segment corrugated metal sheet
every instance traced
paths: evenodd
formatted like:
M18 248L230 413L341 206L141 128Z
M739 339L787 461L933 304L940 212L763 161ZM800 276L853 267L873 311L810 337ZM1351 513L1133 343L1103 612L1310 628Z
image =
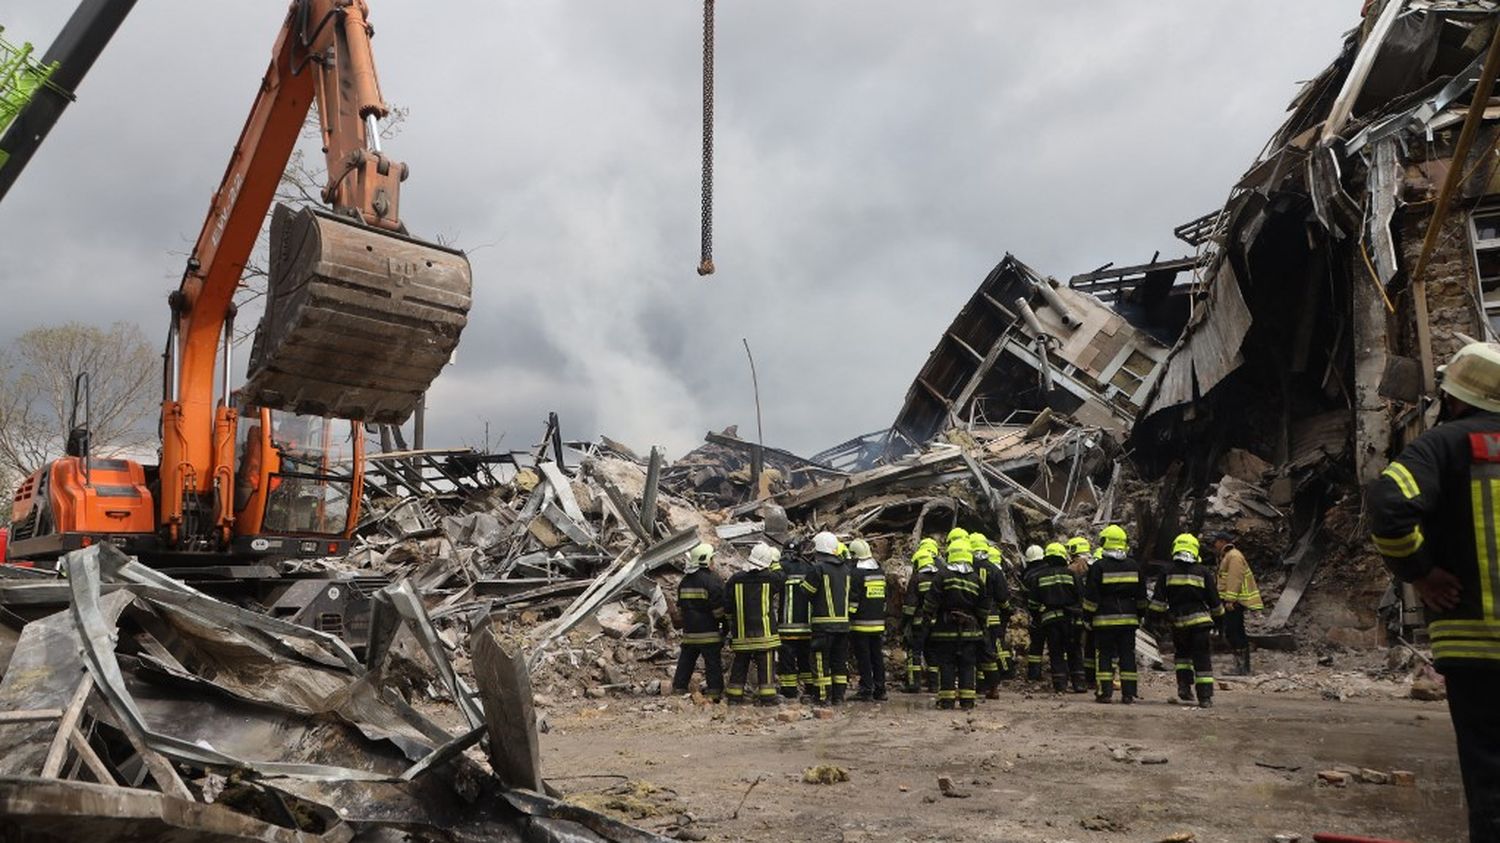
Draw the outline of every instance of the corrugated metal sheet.
M1173 406L1187 403L1208 392L1244 362L1240 349L1253 320L1242 294L1237 277L1228 261L1221 261L1202 305L1201 318L1190 324L1170 354L1157 388L1143 409L1142 418Z

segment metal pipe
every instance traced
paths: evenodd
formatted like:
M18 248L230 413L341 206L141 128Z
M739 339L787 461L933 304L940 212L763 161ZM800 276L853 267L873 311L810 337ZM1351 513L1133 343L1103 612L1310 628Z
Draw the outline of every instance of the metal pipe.
M1053 384L1050 361L1047 353L1049 345L1053 338L1045 331L1036 314L1024 298L1018 298L1016 302L1018 310L1022 319L1033 333L1040 365L1040 369L1044 390L1049 393L1054 389Z
M380 133L377 120L375 114L367 114L365 118L367 141L370 149L377 153L382 152L380 138Z
M166 394L168 399L174 403L178 401L180 384L179 375L179 320L174 310L169 326L168 347L168 371L166 376L167 384Z
M230 406L231 394L231 386L233 375L233 337L234 315L232 311L226 318L224 324L223 344L222 401L225 406Z
M1064 303L1061 297L1047 279L1039 279L1034 282L1034 286L1050 308L1056 312L1064 327L1071 329L1075 329L1081 325L1081 320L1074 316Z

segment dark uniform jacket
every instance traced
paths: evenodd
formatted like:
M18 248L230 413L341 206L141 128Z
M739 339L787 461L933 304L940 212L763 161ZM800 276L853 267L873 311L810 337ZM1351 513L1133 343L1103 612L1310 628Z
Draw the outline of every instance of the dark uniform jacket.
M723 606L730 636L730 648L734 651L760 651L774 649L781 645L777 630L778 607L781 602L784 579L780 572L771 570L749 570L734 574L726 583Z
M773 566L773 570L778 570L782 576L782 597L780 604L779 632L781 637L789 639L807 639L811 633L811 613L810 594L802 587L813 566L808 560L798 557L789 557Z
M803 590L809 595L811 606L811 627L816 632L847 633L849 629L851 567L838 557L830 554L815 553L812 565L813 569L802 584Z
M1428 608L1428 628L1434 659L1440 669L1445 665L1500 669L1500 526L1496 526L1500 503L1500 413L1476 412L1438 426L1416 438L1367 490L1367 508L1370 514L1374 542L1393 574L1408 582L1421 578L1435 567L1445 568L1462 583L1458 607L1446 612Z
M872 559L861 561L855 564L851 579L850 618L850 630L856 633L877 634L885 632L886 614L886 575L879 563Z
M1027 603L1035 624L1046 625L1067 620L1068 611L1077 609L1079 602L1079 592L1076 579L1064 562L1043 562L1027 569L1023 576L1023 584L1026 591Z
M1173 560L1156 580L1150 604L1151 611L1168 615L1174 629L1182 629L1211 625L1224 614L1214 573L1207 565Z
M990 609L986 618L986 626L993 627L1001 626L1008 620L1011 609L1011 592L1001 567L986 557L982 559L976 554L975 567L988 600Z
M925 623L922 613L922 607L926 596L938 574L938 563L915 568L904 596L902 613L904 623L921 626Z
M1090 617L1093 629L1139 626L1141 616L1148 608L1146 585L1139 563L1129 557L1117 558L1103 556L1090 567L1086 576L1082 604L1083 611Z
M971 564L942 562L937 565L937 575L924 600L924 614L929 616L933 639L978 640L982 638L986 619L990 611L990 602L977 571Z
M682 618L684 635L681 641L685 644L722 644L721 621L723 614L723 584L718 576L705 567L683 576L678 589L678 607Z

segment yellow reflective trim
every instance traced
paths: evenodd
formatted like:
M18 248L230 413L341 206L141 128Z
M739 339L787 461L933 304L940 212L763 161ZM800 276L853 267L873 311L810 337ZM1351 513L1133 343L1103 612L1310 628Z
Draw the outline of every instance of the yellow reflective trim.
M1102 575L1102 584L1116 584L1135 583L1139 582L1139 573L1107 573Z
M707 589L697 588L682 588L679 593L679 599L690 598L705 599L709 596Z
M1175 574L1167 576L1166 585L1171 586L1195 586L1200 588L1205 586L1205 581L1203 577L1199 575L1192 575Z
M1379 536L1372 536L1373 541L1380 553L1385 556L1393 558L1406 558L1416 553L1423 545L1425 540L1419 525L1405 535L1397 538L1386 538Z
M1482 615L1486 618L1495 618L1493 593L1490 574L1496 562L1494 547L1496 540L1494 533L1495 521L1493 510L1494 496L1493 481L1473 479L1471 483L1471 501L1476 555L1481 593Z
M1494 620L1445 620L1433 620L1429 625L1429 637L1433 639L1449 637L1470 637L1493 638L1500 640L1500 621Z
M886 595L886 583L883 578L879 580L867 580L866 585L866 596L870 598L884 598Z
M1413 476L1407 468L1399 462L1393 462L1382 472L1382 476L1388 477L1393 480L1405 498L1410 499L1417 497L1420 493L1420 489Z

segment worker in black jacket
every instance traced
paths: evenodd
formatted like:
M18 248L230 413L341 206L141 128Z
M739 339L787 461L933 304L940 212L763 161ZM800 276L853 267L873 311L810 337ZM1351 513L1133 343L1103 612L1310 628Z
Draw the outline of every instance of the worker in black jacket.
M974 709L977 699L977 669L984 643L985 622L990 610L989 600L973 563L966 535L963 539L950 540L944 561L938 565L938 574L924 601L924 612L931 624L929 650L934 654L940 673L937 707L951 710L956 702L964 710Z
M1185 532L1174 539L1172 561L1158 577L1153 588L1150 611L1167 615L1171 626L1179 700L1192 703L1195 695L1200 708L1211 707L1214 693L1211 632L1225 611L1219 596L1214 570L1201 563L1199 540L1194 536Z
M1141 616L1148 608L1146 585L1139 563L1128 556L1128 538L1122 526L1111 524L1100 533L1101 558L1088 569L1082 606L1097 646L1097 702L1111 702L1117 664L1122 693L1121 703L1133 703L1138 695L1139 682L1136 657L1136 635Z
M815 683L814 702L819 705L840 705L844 702L847 686L847 666L849 655L850 566L838 555L839 541L834 534L824 531L814 536L814 555L811 570L801 587L809 596L811 607L812 646Z
M860 684L856 699L862 701L879 701L887 699L884 642L886 622L886 573L883 566L875 559L868 543L861 538L849 542L849 549L855 565L851 578L850 619L850 640L860 678Z
M791 699L798 699L799 691L810 700L816 691L811 644L812 633L810 595L802 586L813 569L811 562L803 554L804 545L799 542L789 546L784 556L773 562L772 568L783 576L781 607L778 630L781 646L777 656L778 684L782 696Z
M753 547L749 556L750 569L732 575L725 586L724 604L725 618L730 637L731 662L727 700L730 705L746 703L745 690L751 664L755 666L757 675L754 690L757 704L774 705L779 703L773 665L775 652L780 643L777 631L778 605L781 599L783 579L781 573L769 570L774 558L773 548L762 542Z
M935 692L937 684L936 668L926 663L925 652L928 630L920 609L937 571L936 566L939 549L936 540L923 537L912 557L912 572L905 590L902 611L902 642L906 652L905 666L906 674L903 692L918 693L924 685L928 691Z
M1000 553L982 533L970 533L969 541L973 562L988 600L989 610L985 620L984 639L980 663L980 690L988 699L998 699L1000 678L1012 674L1011 658L1004 639L1011 612L1011 592L1000 562Z
M1474 342L1458 350L1445 370L1441 386L1443 423L1413 440L1367 490L1366 502L1375 546L1394 575L1415 588L1424 606L1435 666L1444 676L1468 810L1471 843L1500 842L1500 646L1500 475L1500 344Z
M1028 568L1023 578L1029 610L1035 631L1029 653L1035 655L1038 675L1043 644L1047 650L1053 689L1059 693L1066 691L1071 680L1073 692L1086 692L1081 654L1071 633L1072 616L1079 610L1080 599L1077 580L1069 569L1067 549L1060 543L1048 543L1043 552L1043 558Z
M692 675L699 659L703 660L707 696L714 702L720 702L724 688L722 657L723 583L711 569L714 550L711 544L701 543L691 550L684 566L685 574L678 587L678 608L682 621L683 634L680 653L673 681L673 693L688 693Z

